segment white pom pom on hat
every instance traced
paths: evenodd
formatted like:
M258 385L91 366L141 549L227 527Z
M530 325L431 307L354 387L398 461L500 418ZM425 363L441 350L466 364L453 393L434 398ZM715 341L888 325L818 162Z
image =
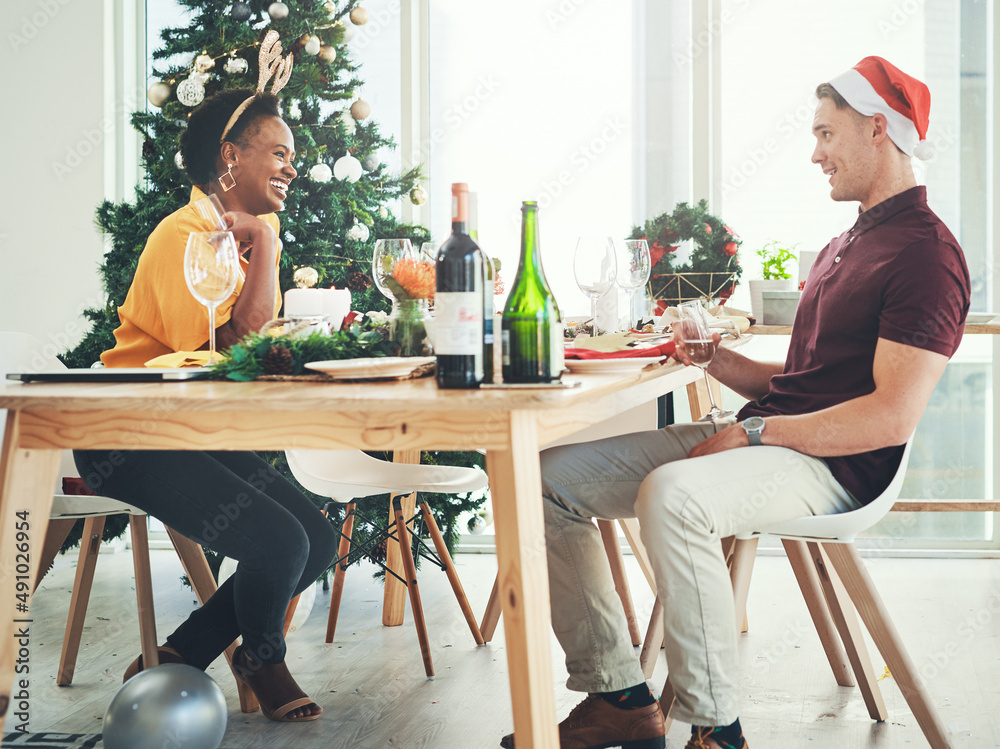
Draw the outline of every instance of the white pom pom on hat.
M885 115L887 122L887 135L906 155L925 160L933 157L934 149L926 140L929 119L930 93L925 84L903 72L881 57L869 56L862 60L850 70L830 81L830 85L859 113L868 117L878 114Z

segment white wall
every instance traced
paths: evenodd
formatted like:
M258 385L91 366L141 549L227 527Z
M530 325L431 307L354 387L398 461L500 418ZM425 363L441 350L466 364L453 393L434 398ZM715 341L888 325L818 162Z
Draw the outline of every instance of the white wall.
M0 25L0 69L4 70L4 115L0 120L0 137L8 164L0 188L0 327L30 333L53 345L59 353L78 341L86 330L80 310L102 304L98 268L105 247L94 222L95 210L115 180L118 169L112 165L106 173L105 154L115 151L115 107L105 103L110 86L105 85L105 41L113 30L113 12L93 0L5 0Z

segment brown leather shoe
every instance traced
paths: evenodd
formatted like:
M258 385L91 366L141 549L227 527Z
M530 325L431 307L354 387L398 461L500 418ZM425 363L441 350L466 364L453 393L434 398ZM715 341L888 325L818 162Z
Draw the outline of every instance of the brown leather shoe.
M699 730L693 733L688 743L686 744L685 749L721 749L720 744L710 737L710 733L711 729L707 729L703 731ZM744 737L739 749L748 749L748 745Z
M558 727L561 749L606 749L610 747L620 747L624 749L665 749L665 728L663 716L658 701L647 707L629 710L615 707L599 696L590 693L586 699L576 706ZM501 746L505 749L515 749L514 738L511 733L502 739Z

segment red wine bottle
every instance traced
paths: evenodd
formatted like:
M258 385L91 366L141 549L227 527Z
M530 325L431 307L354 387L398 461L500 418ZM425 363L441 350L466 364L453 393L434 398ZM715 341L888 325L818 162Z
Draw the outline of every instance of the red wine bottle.
M469 215L468 184L455 182L452 186L452 235L439 249L436 259L436 285L433 335L435 353L437 357L437 381L440 388L477 388L484 381L485 373L484 286L485 274L483 253L469 234Z

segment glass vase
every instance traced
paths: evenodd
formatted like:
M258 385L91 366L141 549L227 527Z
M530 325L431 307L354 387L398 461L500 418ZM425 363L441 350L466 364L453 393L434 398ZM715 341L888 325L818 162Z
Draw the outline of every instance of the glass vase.
M426 356L434 354L428 332L430 317L428 299L403 299L393 301L393 306L388 318L389 332L389 338L400 346L398 356Z

